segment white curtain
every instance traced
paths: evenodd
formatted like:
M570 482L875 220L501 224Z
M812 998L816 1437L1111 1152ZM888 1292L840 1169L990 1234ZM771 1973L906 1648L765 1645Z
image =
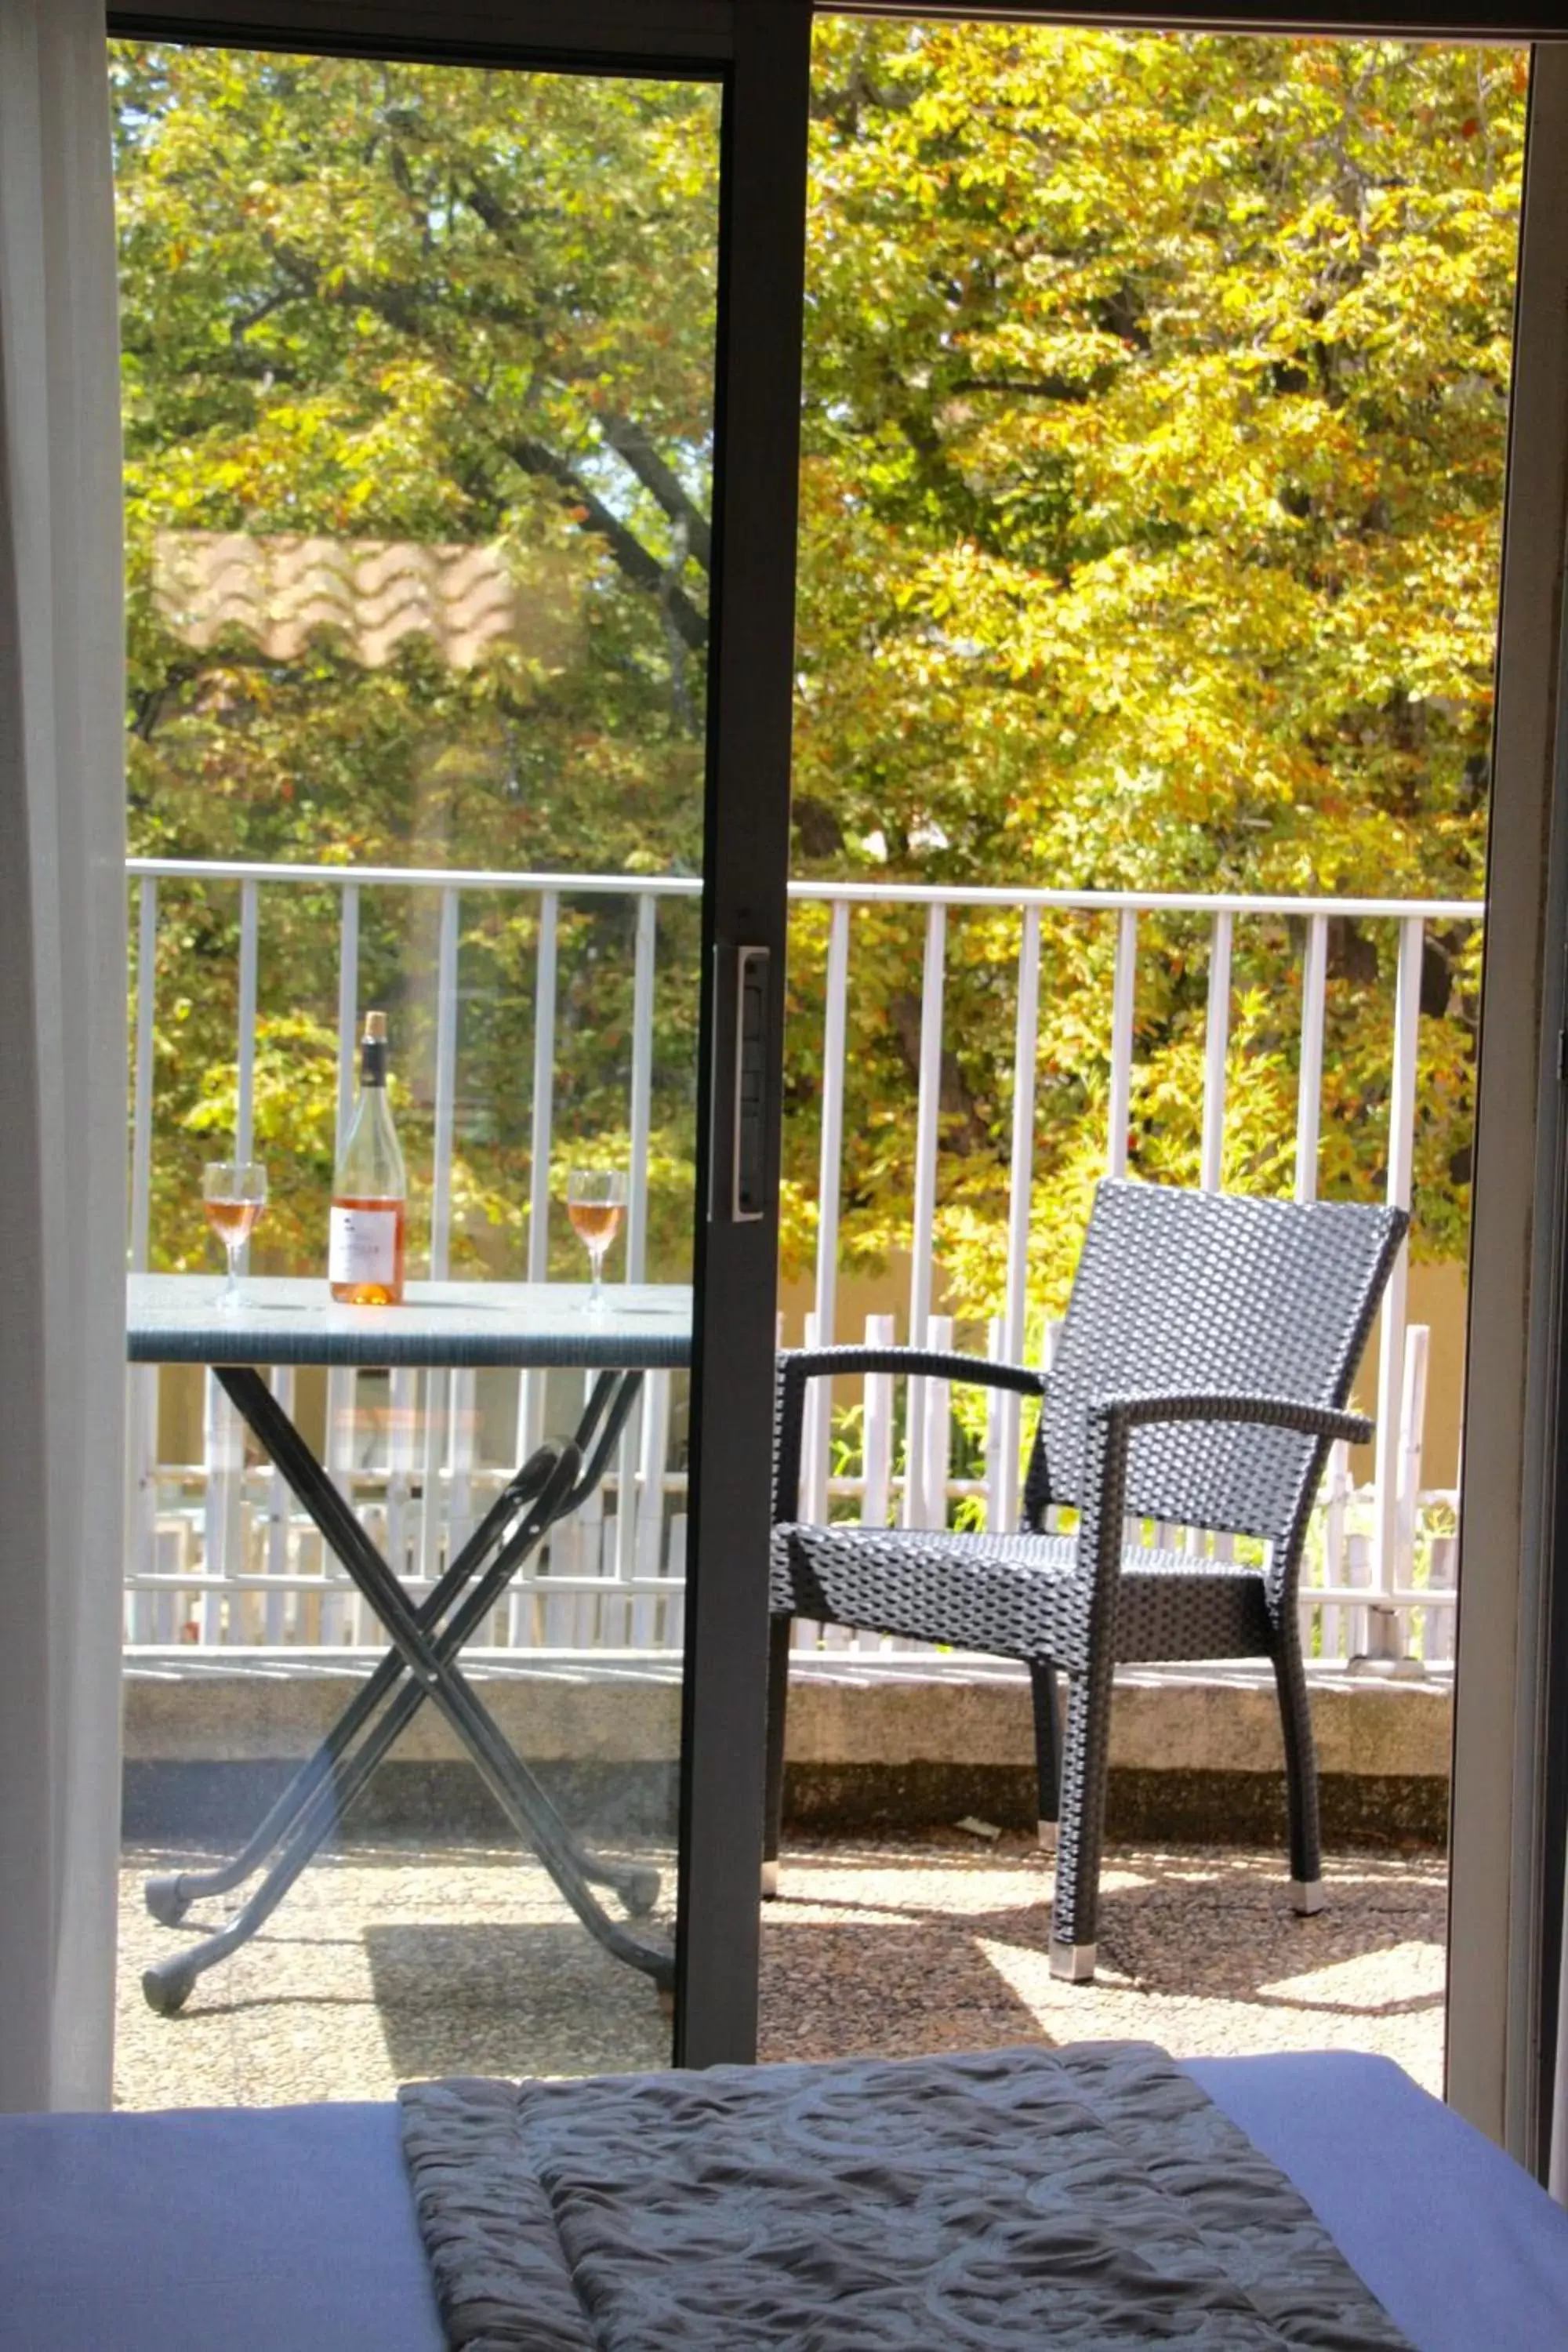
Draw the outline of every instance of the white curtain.
M119 1663L123 1383L126 997L119 404L112 190L102 0L0 0L0 2109L101 2106L110 2096L119 1793Z

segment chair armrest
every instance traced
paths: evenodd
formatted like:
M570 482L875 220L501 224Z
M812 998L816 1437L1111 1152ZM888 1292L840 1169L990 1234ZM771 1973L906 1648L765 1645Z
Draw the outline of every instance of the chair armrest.
M1281 1395L1217 1391L1205 1391L1122 1393L1098 1396L1089 1404L1086 1434L1080 1551L1093 1579L1096 1612L1111 1608L1121 1559L1127 1459L1131 1434L1139 1427L1183 1423L1249 1423L1284 1428L1328 1443L1340 1440L1363 1444L1373 1435L1374 1424L1365 1416Z
M780 1377L800 1386L816 1377L850 1377L874 1373L891 1373L971 1382L1037 1396L1044 1392L1048 1376L1036 1369L980 1358L967 1353L892 1346L846 1345L816 1349L782 1351L777 1360Z
M1375 1423L1367 1416L1275 1394L1217 1391L1150 1392L1095 1397L1089 1407L1090 1421L1121 1419L1129 1429L1153 1424L1197 1422L1255 1423L1287 1428L1302 1434L1356 1444L1370 1442Z
M805 1387L814 1379L886 1373L982 1385L1030 1397L1044 1397L1048 1376L1032 1368L994 1361L963 1353L903 1347L844 1346L779 1353L776 1374L773 1523L792 1520L798 1515L798 1494Z

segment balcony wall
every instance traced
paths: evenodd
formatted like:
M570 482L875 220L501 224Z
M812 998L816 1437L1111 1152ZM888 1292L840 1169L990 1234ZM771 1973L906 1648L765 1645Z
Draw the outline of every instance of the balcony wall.
M1028 1687L1022 1671L978 1659L921 1670L918 1660L800 1657L792 1677L786 1806L795 1825L855 1833L950 1826L969 1817L999 1828L1031 1828L1036 1817ZM132 1660L128 1672L125 1735L126 1832L140 1839L226 1837L252 1827L260 1806L316 1744L368 1670L369 1659L187 1654L182 1659ZM1109 1825L1113 1838L1282 1844L1285 1818L1278 1710L1268 1669L1228 1666L1122 1670L1114 1704ZM679 1685L674 1664L605 1654L476 1664L473 1678L509 1738L579 1819L605 1832L666 1822L679 1732ZM1451 1714L1449 1676L1370 1677L1320 1664L1310 1669L1329 1845L1440 1845L1446 1841ZM426 1707L377 1777L354 1823L364 1830L509 1835L441 1717Z

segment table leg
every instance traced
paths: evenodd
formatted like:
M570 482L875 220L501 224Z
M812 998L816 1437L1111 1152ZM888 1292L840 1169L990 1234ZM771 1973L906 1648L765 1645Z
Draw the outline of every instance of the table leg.
M342 1763L297 1818L283 1851L236 1918L222 1930L144 1971L142 1987L151 2007L166 2016L180 2010L198 1978L252 1937L266 1921L351 1807L426 1695L416 1686L405 1685L359 1750ZM674 1956L668 1950L643 1943L612 1920L593 1897L570 1842L555 1832L560 1819L525 1767L517 1766L521 1783L532 1792L524 1803L516 1801L517 1784L502 1782L476 1757L482 1776L527 1842L531 1844L580 1922L612 1956L650 1976L662 1994L674 1990ZM649 1870L642 1874L652 1883L649 1902L658 1895L658 1873Z
M663 1991L673 1984L673 1956L635 1939L607 1916L589 1890L589 1879L615 1885L630 1910L647 1908L658 1895L658 1872L606 1864L584 1852L456 1667L460 1649L551 1523L575 1507L601 1474L641 1381L638 1374L608 1375L596 1385L581 1430L585 1438L605 1420L585 1471L575 1445L567 1449L529 1515L442 1627L434 1622L472 1574L472 1559L493 1538L494 1511L417 1612L257 1372L227 1367L218 1373L225 1386L391 1635L395 1648L236 1861L221 1872L176 1877L165 1900L177 1919L194 1879L232 1885L282 1836L288 1842L265 1880L227 1928L144 1972L143 1990L152 2006L168 2014L182 2005L196 1978L255 1933L331 1832L426 1696L438 1704L515 1827L537 1852L579 1919L613 1954L653 1977ZM407 1673L410 1677L352 1757L344 1760L349 1743ZM619 1379L619 1391L605 1414L605 1383ZM501 1518L514 1507L503 1497Z
M150 1914L163 1924L175 1927L194 1901L229 1891L251 1874L284 1836L329 1776L336 1761L406 1671L401 1656L393 1650L381 1662L311 1757L270 1807L246 1844L226 1863L207 1870L154 1874L145 1882L144 1897ZM435 1627L518 1511L542 1491L558 1459L552 1448L541 1448L517 1474L420 1607L420 1622Z
M389 1653L311 1757L276 1800L246 1843L228 1862L209 1870L154 1874L144 1884L144 1899L150 1914L165 1926L178 1926L193 1902L230 1890L244 1881L285 1838L298 1817L332 1772L337 1760L407 1670L396 1649ZM539 1490L556 1460L552 1449L542 1448L518 1472L418 1609L418 1620L427 1630L436 1628L463 1591L510 1518ZM599 1480L643 1376L605 1371L597 1376L573 1441L584 1454L594 1447L585 1469L552 1518L568 1516ZM641 1895L647 1874L607 1864L600 1880L625 1894ZM584 1854L582 1867L590 1878L601 1877L593 1857Z

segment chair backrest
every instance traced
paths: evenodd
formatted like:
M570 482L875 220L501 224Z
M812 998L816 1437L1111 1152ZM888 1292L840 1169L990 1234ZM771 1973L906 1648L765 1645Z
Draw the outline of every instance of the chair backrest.
M1088 1408L1106 1395L1220 1390L1342 1408L1408 1219L1402 1210L1362 1204L1291 1202L1175 1190L1120 1179L1100 1183L1058 1347L1029 1478L1029 1503L1080 1503ZM1144 1517L1280 1540L1291 1535L1306 1505L1319 1442L1276 1427L1187 1423L1139 1429L1130 1446L1128 1508Z

